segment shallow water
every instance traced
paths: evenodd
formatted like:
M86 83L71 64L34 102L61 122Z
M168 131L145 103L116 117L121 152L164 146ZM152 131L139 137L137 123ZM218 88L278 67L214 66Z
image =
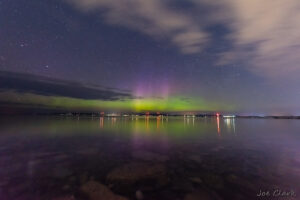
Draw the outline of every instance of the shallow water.
M162 200L228 199L300 199L300 120L264 119L231 119L215 118L151 117L95 118L38 117L1 117L0 124L0 200L70 199L145 199ZM262 194L266 197L256 196Z

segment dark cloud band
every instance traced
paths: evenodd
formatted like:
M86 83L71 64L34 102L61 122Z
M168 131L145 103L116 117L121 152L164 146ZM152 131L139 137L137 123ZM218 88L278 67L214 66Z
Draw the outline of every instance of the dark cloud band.
M12 90L16 92L23 93L31 93L39 95L50 96L58 96L74 98L96 100L103 100L112 101L128 99L132 99L133 97L130 93L112 89L111 88L107 88L84 85L76 82L66 81L59 80L51 78L20 73L8 72L0 71L0 91L3 92Z

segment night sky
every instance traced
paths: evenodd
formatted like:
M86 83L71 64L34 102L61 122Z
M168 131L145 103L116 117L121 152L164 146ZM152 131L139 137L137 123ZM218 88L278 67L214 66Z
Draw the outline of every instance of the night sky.
M48 1L34 0L0 0L0 107L3 112L16 112L21 108L56 110L89 111L124 111L141 112L148 111L175 112L182 111L215 112L246 114L300 115L300 0L221 0L217 1L201 0L55 0Z

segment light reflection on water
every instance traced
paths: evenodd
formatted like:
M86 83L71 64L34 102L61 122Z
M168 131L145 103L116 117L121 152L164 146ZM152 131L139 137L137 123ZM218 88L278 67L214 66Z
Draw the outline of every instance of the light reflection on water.
M109 185L108 175L113 169L117 169L125 165L138 162L151 166L158 164L163 166L166 171L167 184L157 188L147 185L149 180L138 182L126 188L115 183L111 190L116 193L133 199L136 190L143 190L146 199L185 199L187 195L204 190L223 199L255 199L255 193L262 189L270 189L274 188L291 189L298 192L299 187L300 161L300 124L298 120L250 119L211 117L204 118L190 117L142 116L144 117L130 116L128 117L68 117L46 117L2 118L0 122L0 178L0 199L52 199L58 196L66 194L77 196L79 189L84 182L82 176L87 176L105 185ZM42 197L32 198L36 195Z

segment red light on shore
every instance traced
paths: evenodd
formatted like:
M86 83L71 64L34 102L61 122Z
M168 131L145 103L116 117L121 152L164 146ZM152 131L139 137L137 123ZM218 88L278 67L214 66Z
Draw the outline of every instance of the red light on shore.
M104 115L104 112L100 112L101 115Z
M148 112L146 112L147 117L149 115L151 114Z
M218 113L215 115L218 117L221 115Z

